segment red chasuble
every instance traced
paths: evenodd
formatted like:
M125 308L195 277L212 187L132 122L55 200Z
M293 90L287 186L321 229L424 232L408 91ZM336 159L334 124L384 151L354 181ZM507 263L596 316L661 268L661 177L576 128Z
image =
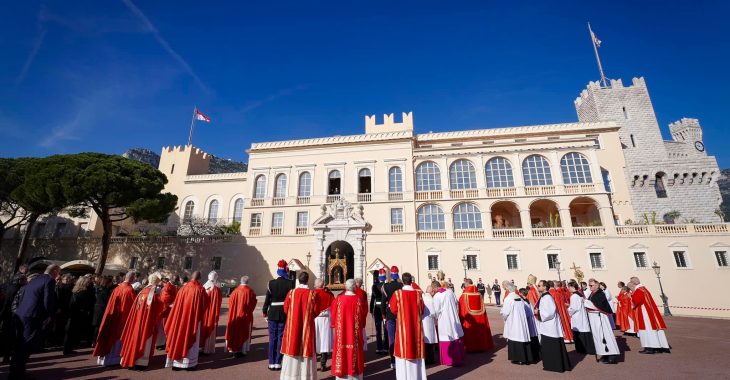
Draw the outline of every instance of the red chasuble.
M110 353L114 343L120 339L127 320L136 296L131 284L125 281L120 284L113 290L106 308L102 322L99 328L99 332L92 356L105 356Z
M666 325L661 314L658 309L651 294L644 286L640 287L636 287L633 292L632 299L634 307L637 311L636 315L638 320L637 322L638 330L661 330L666 329ZM644 318L644 309L648 314L648 318L650 322L651 326L646 326ZM644 308L640 308L643 304Z
M195 280L191 280L179 289L174 304L165 324L165 330L167 338L166 349L169 360L178 360L182 359L186 356L188 351L195 343L200 322L201 322L208 302L208 297L205 290L201 284Z
M553 298L556 304L557 310L560 316L562 326L564 335L564 340L572 341L573 339L571 324L566 301L563 294L562 290L558 288L552 288L548 291Z
M355 287L355 294L361 298L361 300L365 306L366 310L366 315L369 311L369 306L367 300L367 294L363 289Z
M255 293L248 285L239 285L231 294L229 298L229 310L227 327L225 336L228 351L233 352L239 351L244 343L250 338L251 328L253 321L253 313L257 302Z
M164 309L163 311L162 318L166 318L169 314L171 308L171 304L174 303L175 298L178 290L176 286L175 286L170 282L166 282L163 287L161 291L160 298L164 305Z
M466 352L480 352L489 350L494 348L494 344L488 318L481 295L473 284L465 288L459 300L459 315L462 325L464 333L463 339Z
M391 298L389 305L391 310L397 317L394 356L399 358L408 360L423 359L425 355L423 332L421 317L424 310L424 305L421 293L415 290L408 290L398 289Z
M210 336L210 335L215 333L217 328L219 319L222 302L222 294L218 286L213 286L211 289L206 291L208 298L208 303L204 314L200 340L201 346Z
M326 308L324 309L329 308L332 304L335 298L334 294L328 289L326 288L319 288L315 289L316 295L317 293L318 301Z
M539 298L539 294L534 285L529 285L528 287L528 291L527 298L530 304L534 307L538 304Z
M334 331L334 341L332 363L332 374L337 377L356 376L364 373L364 353L362 332L366 324L367 312L367 306L358 295L342 293L333 301L330 311L331 324Z
M154 353L155 340L157 336L157 329L158 323L164 310L164 305L159 295L156 295L154 288L147 287L138 294L124 328L122 335L121 367L134 367L135 361L144 355L145 350L148 338L152 338L150 356Z
M314 318L327 307L320 302L315 291L305 288L297 288L289 291L284 302L284 311L287 317L282 342L281 353L293 357L314 357L314 346L316 332L314 324Z

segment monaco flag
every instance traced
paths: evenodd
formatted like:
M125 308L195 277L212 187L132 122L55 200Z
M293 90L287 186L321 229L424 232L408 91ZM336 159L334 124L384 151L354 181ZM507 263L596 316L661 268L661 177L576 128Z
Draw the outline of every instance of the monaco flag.
M201 121L210 122L210 118L205 115L198 110L196 108L195 113L195 119Z

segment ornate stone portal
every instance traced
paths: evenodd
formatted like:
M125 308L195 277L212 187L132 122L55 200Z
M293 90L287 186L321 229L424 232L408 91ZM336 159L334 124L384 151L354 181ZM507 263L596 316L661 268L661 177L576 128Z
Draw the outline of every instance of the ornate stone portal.
M359 277L364 278L365 246L366 232L368 225L363 218L363 206L354 206L345 199L340 199L330 205L321 205L322 215L312 224L315 232L315 245L312 260L311 270L320 278L327 279L328 286L332 285L331 289L344 289L344 283L348 277L353 278ZM327 257L328 248L338 241L347 242L352 248L352 273L349 273L346 257L338 248L333 246L329 257ZM341 272L341 285L336 284Z

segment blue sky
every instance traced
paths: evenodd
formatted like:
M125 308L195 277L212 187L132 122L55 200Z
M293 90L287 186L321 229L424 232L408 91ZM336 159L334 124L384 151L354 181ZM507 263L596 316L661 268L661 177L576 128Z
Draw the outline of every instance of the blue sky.
M601 50L606 75L629 83L632 76L645 76L664 135L668 137L667 124L682 117L699 117L710 154L716 154L721 167L730 167L730 155L724 152L730 133L727 116L730 60L729 3L724 1L676 2L645 1L641 2L514 2L272 1L219 2L117 0L112 1L50 1L16 0L6 4L0 31L3 54L0 63L0 156L37 156L85 151L120 153L130 147L145 147L159 152L162 146L185 144L194 104L214 120L211 124L198 123L193 144L222 157L245 161L250 142L363 133L365 115L413 111L416 132L459 130L576 121L573 99L598 74L586 26L588 20L603 43Z

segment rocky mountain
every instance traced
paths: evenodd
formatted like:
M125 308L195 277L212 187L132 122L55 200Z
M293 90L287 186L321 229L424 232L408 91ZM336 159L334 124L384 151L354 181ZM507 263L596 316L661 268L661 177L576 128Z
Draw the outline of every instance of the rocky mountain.
M211 158L208 173L213 174L227 173L246 172L248 167L246 163L221 158L211 155ZM156 168L159 167L160 155L146 148L131 148L121 155L126 158L135 160L146 163Z
M722 196L723 202L721 208L725 215L727 221L730 216L730 169L722 169L720 178L717 181Z

